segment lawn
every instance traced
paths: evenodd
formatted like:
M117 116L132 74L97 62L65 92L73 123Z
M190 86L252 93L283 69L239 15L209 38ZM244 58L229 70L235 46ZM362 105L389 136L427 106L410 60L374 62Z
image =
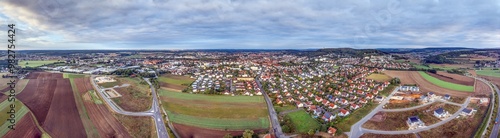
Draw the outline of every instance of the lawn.
M223 130L228 129L233 130L256 129L264 129L269 127L267 107L262 96L231 96L213 95L191 94L171 91L160 89L159 92L163 101L162 106L168 113L169 120L176 123L206 128Z
M90 90L89 92L91 96L92 100L95 104L103 104L102 100L100 100L100 99L97 95L94 90Z
M195 80L185 76L173 75L169 74L167 75L163 75L157 79L161 82L167 83L171 84L180 85L182 85L186 86L191 84L191 83Z
M46 60L42 61L36 60L38 61L23 61L19 62L18 66L19 64L22 67L37 67L42 66L46 64L52 64L50 63L60 62L56 60Z
M297 109L297 107L292 105L286 105L282 107L280 106L274 106L274 110L275 109L277 113L283 112L284 111L293 110Z
M288 116L295 127L295 130L299 133L307 133L310 129L315 130L316 130L320 128L320 125L317 120L313 119L306 111L302 110L295 112L293 112L286 115Z
M371 104L367 104L363 107L353 112L348 116L340 120L339 123L335 124L336 127L340 129L344 132L349 132L352 125L356 123L372 111L378 104L369 103Z
M380 74L374 73L370 75L366 78L368 79L372 79L376 81L381 82L390 81L392 78L389 76L384 74Z
M430 67L419 64L417 64L412 66L416 67L414 68L421 69L432 69Z
M458 84L453 83L444 81L437 78L431 76L425 72L421 71L419 71L420 75L426 79L428 81L436 85L447 89L460 91L473 92L474 92L474 86L469 86Z
M500 70L484 69L482 70L475 70L476 72L476 74L481 75L495 77L500 77Z

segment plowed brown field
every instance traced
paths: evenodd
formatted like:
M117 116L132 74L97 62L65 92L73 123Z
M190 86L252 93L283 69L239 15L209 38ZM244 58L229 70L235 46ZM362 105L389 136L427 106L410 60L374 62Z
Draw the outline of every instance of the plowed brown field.
M111 113L104 104L96 104L92 101L90 99L88 100L84 100L84 104L87 110L89 116L92 121L97 128L101 137L131 137L124 127ZM74 78L74 81L79 91L82 96L90 90L93 90L92 84L90 82L89 78Z
M174 128L175 128L177 133L183 138L221 138L228 133L231 133L232 136L240 136L242 135L244 131L231 131L215 130L203 128L196 127L179 124L173 123ZM260 130L253 130L255 134L256 133L261 133L267 131L264 129Z
M456 96L463 97L470 95L474 93L466 92L464 92L446 89L433 84L429 82L424 78L420 75L418 71L400 71L386 70L388 71L384 71L384 73L392 77L397 77L401 79L401 84L416 84L420 87L420 91L423 92L433 92L443 94L448 94L452 96Z
M469 77L456 74L453 74L442 71L440 71L436 73L438 74L430 73L428 73L428 74L441 80L453 83L465 85L472 86L474 85L474 78Z
M17 96L33 113L39 122L40 125L53 137L71 137L75 138L80 137L86 137L85 129L84 128L78 112L72 90L70 82L68 79L63 79L62 74L58 73L38 72L32 72L28 78L32 78L27 85L23 92Z
M476 81L474 96L485 97L486 97L492 94L492 90L491 89L488 85L481 81Z
M479 75L479 77L483 78L493 83L494 84L496 84L499 88L500 86L500 78L499 77L495 77L487 76Z
M33 120L33 119L29 112L16 123L16 130L10 131L5 135L2 137L11 138L28 138L41 137L42 133L38 128Z

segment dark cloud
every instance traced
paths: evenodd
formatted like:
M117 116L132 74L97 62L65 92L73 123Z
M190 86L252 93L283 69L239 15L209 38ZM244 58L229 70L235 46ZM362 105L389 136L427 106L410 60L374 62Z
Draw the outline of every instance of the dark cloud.
M59 0L40 0L36 2L29 0L2 0L0 4L1 14L26 26L20 28L28 39L23 43L31 48L41 48L34 45L43 45L53 49L72 48L67 45L79 45L85 48L134 48L134 45L141 45L145 47L165 49L170 48L184 49L191 48L304 48L337 47L373 48L377 47L454 46L481 47L500 47L500 20L500 2L492 0L481 1L463 0L443 0L399 1L395 0L373 1L368 0L356 1L323 0L311 1L302 0L278 1L258 0L254 1L232 0L209 1L203 0L178 1L164 0L111 0L105 1L93 0L81 1Z

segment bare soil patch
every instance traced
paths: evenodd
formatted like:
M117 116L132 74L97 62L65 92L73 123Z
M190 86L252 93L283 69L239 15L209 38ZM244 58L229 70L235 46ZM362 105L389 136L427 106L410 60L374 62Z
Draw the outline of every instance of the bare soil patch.
M122 124L128 131L132 137L141 138L149 138L156 137L152 135L155 127L153 123L152 117L127 116L119 114L115 114L115 116Z
M220 138L229 133L233 136L240 136L242 135L244 131L231 131L215 130L197 127L173 123L174 128L175 126L176 132L181 136L179 137L188 138ZM258 130L253 130L255 134L256 133L261 133L267 131L264 129L260 129Z
M472 117L455 119L438 127L431 129L427 131L423 131L418 133L421 137L425 138L429 137L470 137L474 134L476 129L478 128L482 121L482 118L485 113L487 106L479 106L478 112Z
M483 78L493 83L494 84L495 84L500 87L500 78L499 77L495 77L487 76L479 75L479 77Z
M416 138L415 134L411 134L397 135L390 135L376 134L367 133L363 134L360 138Z
M119 106L125 110L130 111L136 112L141 111L145 111L150 109L152 101L151 96L144 94L145 93L133 88L134 86L130 85L132 86L126 87L115 88L116 91L122 95L122 97L117 98L113 98L113 99Z
M491 88L488 85L481 81L476 81L474 96L482 97L486 97L492 94L491 92Z

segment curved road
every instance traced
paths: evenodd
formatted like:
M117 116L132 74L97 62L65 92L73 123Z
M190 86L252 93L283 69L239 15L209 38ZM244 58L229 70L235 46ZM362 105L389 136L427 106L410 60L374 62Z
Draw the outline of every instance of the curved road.
M431 125L411 130L395 131L374 130L372 129L361 128L363 132L367 133L382 134L394 135L399 134L406 134L415 133L432 129L433 128L440 126L454 119L458 116L459 116L463 109L467 107L470 101L470 97L468 97L465 103L461 105L461 108L451 116L437 123Z
M151 89L152 95L153 100L152 107L150 110L142 112L132 112L126 111L121 108L115 103L104 95L104 89L100 89L100 87L95 83L94 79L94 75L90 77L92 84L96 90L99 94L114 112L125 115L134 116L150 116L154 118L156 128L157 136L160 138L169 138L165 125L163 122L163 120L158 103L156 93L154 88L149 81L149 79L145 78L145 80L149 85Z
M489 85L492 90L493 88L496 92L498 96L498 99L493 99L492 97L492 103L496 102L500 102L500 91L498 87L494 84L482 78L474 77L475 78ZM490 138L497 138L499 137L500 129L500 124L494 124L493 128L492 133L490 136ZM500 112L497 112L496 117L496 118L490 118L492 117L490 116L487 126L488 126L491 120L492 119L493 119L494 122L497 117L498 118L500 118ZM498 106L496 111L500 111L500 106Z

